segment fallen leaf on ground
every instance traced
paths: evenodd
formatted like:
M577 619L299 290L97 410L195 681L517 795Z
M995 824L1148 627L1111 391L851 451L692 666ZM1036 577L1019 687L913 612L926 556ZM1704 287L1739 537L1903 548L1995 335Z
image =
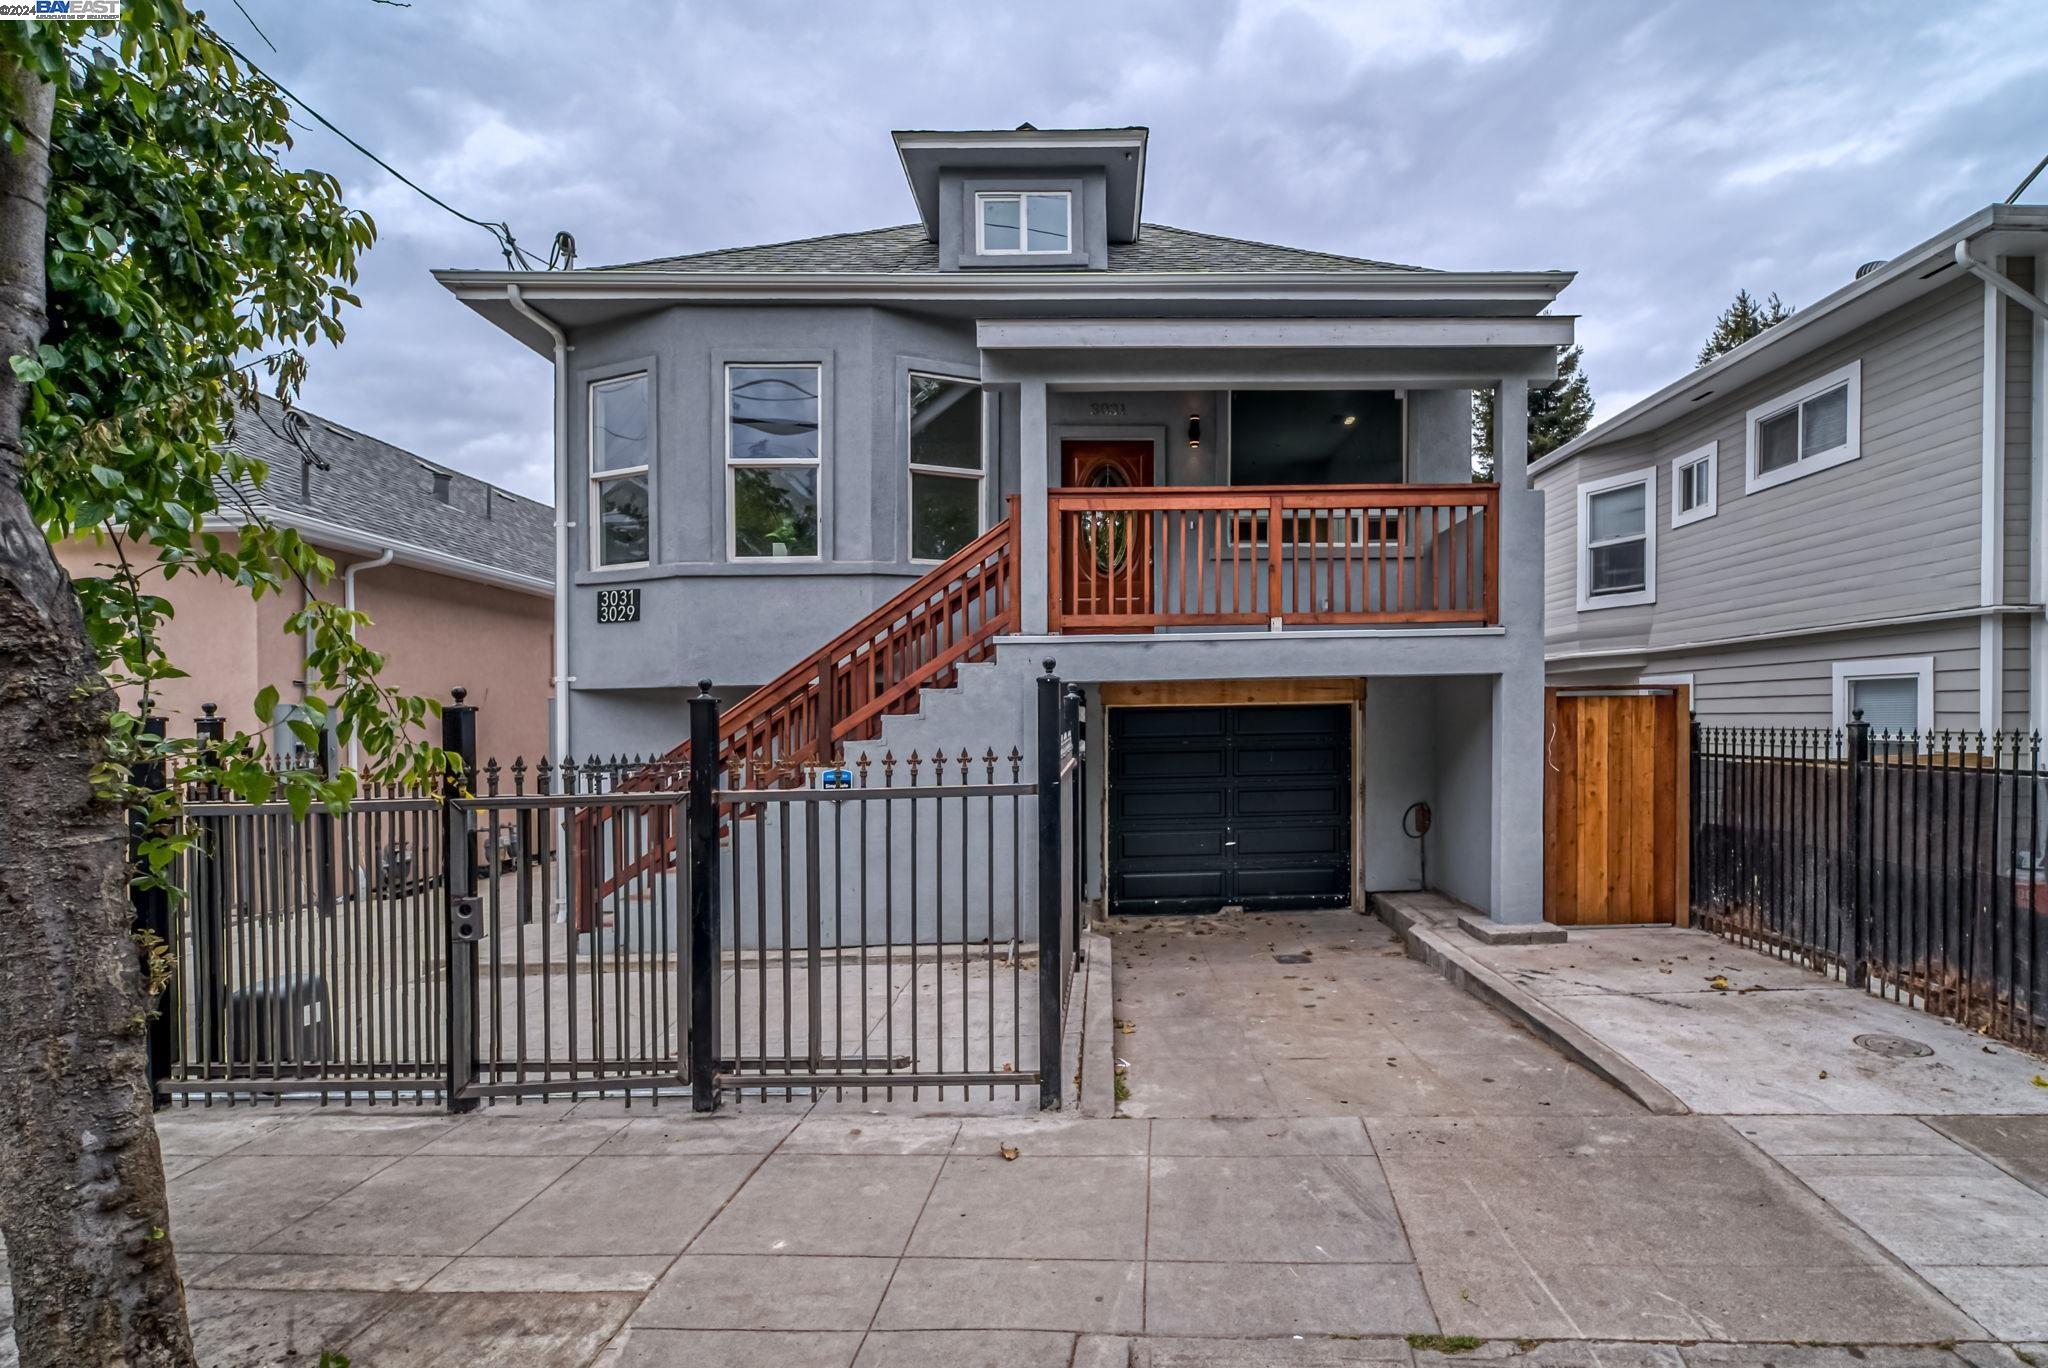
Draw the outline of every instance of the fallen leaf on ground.
M1717 991L1729 991L1731 987L1729 980L1723 975L1717 975L1707 980L1709 986Z
M1000 1146L999 1152L1004 1161L1014 1161L1019 1157L1020 1151L1018 1147L1011 1145L1005 1144Z
M2039 1074L2035 1074L2031 1081L2033 1086L2044 1088L2048 1088L2048 1079Z

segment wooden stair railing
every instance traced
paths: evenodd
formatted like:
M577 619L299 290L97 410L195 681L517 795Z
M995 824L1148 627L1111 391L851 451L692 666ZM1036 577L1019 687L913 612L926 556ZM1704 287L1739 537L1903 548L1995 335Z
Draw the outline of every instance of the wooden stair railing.
M805 765L830 766L840 759L845 741L877 737L884 716L915 711L922 689L950 685L960 664L992 656L996 636L1017 630L1018 519L1014 494L1003 520L781 676L751 692L721 715L720 773L747 773L750 782L799 782ZM680 832L666 809L650 809L644 848L630 854L624 826L637 819L628 809L593 806L576 811L569 823L577 874L571 893L579 932L594 926L596 902L634 879L674 868ZM656 792L686 788L690 756L687 741L616 783L613 792ZM604 843L610 846L604 870L592 859Z

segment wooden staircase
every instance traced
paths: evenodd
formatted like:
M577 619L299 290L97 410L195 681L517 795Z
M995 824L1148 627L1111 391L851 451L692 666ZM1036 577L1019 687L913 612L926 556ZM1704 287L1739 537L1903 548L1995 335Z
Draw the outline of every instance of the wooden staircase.
M784 674L750 693L720 716L719 772L758 787L800 784L807 766L832 766L842 758L844 743L878 737L884 716L916 712L923 689L951 687L960 664L992 657L996 638L1017 628L1017 498L1011 495L1003 520ZM595 924L597 903L637 878L664 873L676 866L679 831L673 807L587 807L577 810L569 825L576 929L587 932ZM687 785L691 749L686 741L615 784L613 792L682 791Z

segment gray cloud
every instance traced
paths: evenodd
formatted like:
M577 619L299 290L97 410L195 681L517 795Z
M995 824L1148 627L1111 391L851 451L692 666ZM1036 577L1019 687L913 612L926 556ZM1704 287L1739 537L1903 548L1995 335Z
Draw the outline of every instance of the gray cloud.
M1579 315L1597 404L1609 414L1686 370L1714 315L1740 285L1803 305L1843 283L1861 261L1891 255L2005 193L2048 146L2048 8L2035 3L1857 4L1277 0L988 7L954 4L687 4L416 1L409 10L352 0L244 0L279 51L272 53L231 7L213 16L233 42L340 126L461 209L510 222L532 250L566 227L589 264L903 222L914 214L886 135L891 128L1144 123L1153 129L1146 216L1192 228L1441 267L1577 269L1562 306ZM547 365L466 312L428 278L430 267L498 265L489 236L431 207L319 128L307 129L293 157L335 173L381 226L345 347L314 357L307 405L436 459L546 499L550 493Z

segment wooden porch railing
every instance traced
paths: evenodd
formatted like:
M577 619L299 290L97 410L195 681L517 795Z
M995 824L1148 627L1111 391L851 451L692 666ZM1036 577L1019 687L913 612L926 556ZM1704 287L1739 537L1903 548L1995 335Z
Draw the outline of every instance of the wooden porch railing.
M950 685L960 664L988 658L998 635L1015 630L1018 618L1016 497L1011 495L1006 518L788 671L734 704L721 717L720 771L746 773L755 785L796 781L807 764L830 766L840 758L844 742L878 736L883 716L915 711L922 689ZM581 872L573 888L578 929L589 930L595 902L635 878L675 867L677 831L664 809L581 809L572 823L571 842ZM619 783L614 792L648 792L687 788L690 744L686 741ZM644 821L648 828L629 837L623 827Z
M1052 631L1138 631L1181 626L1308 626L1422 624L1494 624L1498 622L1499 488L1494 484L1247 487L1062 488L1050 491L1049 624Z

